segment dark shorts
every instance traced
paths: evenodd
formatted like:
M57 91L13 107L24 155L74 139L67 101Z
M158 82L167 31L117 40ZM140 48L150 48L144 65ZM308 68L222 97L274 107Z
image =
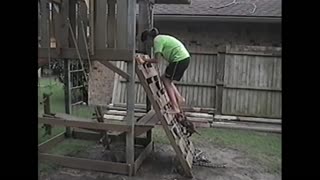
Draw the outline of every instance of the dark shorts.
M179 81L180 81L186 69L188 68L190 60L190 57L187 58L178 62L176 62L170 63L167 67L165 71L165 77L172 80Z

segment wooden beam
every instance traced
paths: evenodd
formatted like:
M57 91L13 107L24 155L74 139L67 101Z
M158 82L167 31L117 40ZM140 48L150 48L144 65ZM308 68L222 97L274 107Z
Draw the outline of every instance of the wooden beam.
M121 163L111 162L98 160L94 160L82 158L78 158L65 156L49 154L45 153L39 153L39 160L42 161L47 161L66 167L80 169L97 171L113 173L126 174L128 174L128 169L129 169L127 164Z
M215 95L216 102L215 103L216 112L217 114L221 114L222 112L223 89L224 85L224 76L225 70L224 72L225 64L225 48L220 46L217 59L216 74L216 90L214 95Z
M282 92L282 89L281 88L265 87L260 87L240 86L228 85L224 85L224 88L229 89L241 89L246 90L265 91L269 91Z
M250 46L238 45L234 46L230 45L227 45L225 49L226 49L226 54L239 55L258 56L262 56L277 57L281 57L282 52L282 48L278 47L270 47L254 46Z
M95 122L81 121L73 119L66 119L52 118L42 117L38 117L38 123L51 124L49 125L60 126L65 126L72 127L83 128L99 130L110 130L114 131L127 132L130 130L129 126L125 124L101 123Z
M148 156L151 153L153 145L153 141L151 141L147 146L141 153L137 159L136 159L134 167L134 174L136 174L140 167L142 163Z
M56 145L65 139L65 132L61 133L45 141L38 145L38 151L41 152L45 152L50 149L54 146Z
M95 36L94 34L95 42L95 50L98 49L102 49L106 48L106 26L106 22L107 18L106 13L107 0L96 0L95 5L95 25L94 23L95 29Z
M186 107L182 107L183 110L189 112L196 112L211 113L216 111L216 109L214 108L206 108L192 107L188 107L184 106ZM126 110L125 108L125 104L123 103L117 103L112 106L108 106L109 109L120 110ZM145 112L146 106L145 104L135 104L135 109L136 107L135 111L138 112Z
M48 0L41 0L40 3L40 15L41 13L40 20L40 37L41 41L40 42L40 46L44 48L45 47L49 47L49 33L48 29L49 11L49 7Z
M200 87L204 87L215 88L216 86L215 84L201 83L184 82L178 82L180 81L176 82L175 81L175 85L183 86L187 86ZM135 80L136 85L137 84L138 84L142 83L138 80ZM123 82L123 80L119 80L122 82Z
M138 120L137 124L145 124L146 123L156 115L155 111L151 110L146 114L139 120Z
M265 127L249 126L244 125L230 124L226 124L228 123L223 124L215 122L212 122L211 125L212 128L218 128L231 129L248 130L256 131L261 132L266 132L277 133L281 133L281 128L269 127Z
M155 3L158 4L190 4L191 2L191 0L155 0Z
M101 63L110 69L114 72L118 74L124 78L128 80L130 76L130 75L119 68L113 64L109 61L100 61Z
M116 25L115 12L115 8L116 0L108 0L108 4L107 5L108 9L107 18L107 47L110 48L114 48L115 46L115 35L116 37L115 30Z
M130 164L129 175L130 177L134 172L134 132L134 122L135 124L134 115L135 91L134 77L135 73L134 72L135 64L134 57L135 49L136 13L136 0L117 0L117 31L116 48L129 48L132 52L131 61L127 61L127 73L131 76L128 80L127 87L127 113L126 122L130 128L131 132L126 134L126 160L127 164Z
M132 61L133 53L133 52L127 49L115 49L107 48L105 49L101 49L95 50L95 55L91 56L90 57L91 60L108 61ZM64 48L60 50L61 54L60 55L57 53L55 48L50 48L51 58L58 58L75 59L79 58L79 57L75 48ZM48 58L48 48L38 48L38 57L41 58ZM87 57L86 50L84 49L79 49L80 55L80 56L85 58Z
M69 43L69 47L73 48L77 46L74 44L78 42L74 42L72 35L72 32L74 33L74 36L76 36L76 1L78 0L68 0L69 2L69 16L68 16L70 25L69 25L68 22L67 18L66 21L67 23L66 23L68 30L69 34L68 39ZM72 31L71 30L70 27L70 26L71 25ZM77 59L79 58L78 56Z
M89 37L90 51L90 55L94 55L95 43L95 34L94 36L95 30L95 14L94 16L95 10L95 6L96 0L89 0L89 29L90 27L89 32L90 36Z
M70 59L64 59L64 93L65 111L67 114L71 114L72 113L71 98L71 88L72 84L71 81L70 64ZM71 133L71 129L70 127L66 127L66 136L69 137L70 137ZM64 43L67 43L65 40Z
M87 19L88 21L87 12L87 5L85 1L86 0L78 0L79 5L78 16L78 27L77 25L78 33L78 37L79 49L85 49L86 47L86 42L88 42L87 37ZM84 59L87 59L87 56L84 56Z

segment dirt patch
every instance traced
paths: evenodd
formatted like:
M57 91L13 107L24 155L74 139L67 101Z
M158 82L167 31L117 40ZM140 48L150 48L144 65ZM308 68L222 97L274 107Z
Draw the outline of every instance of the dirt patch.
M194 180L232 180L280 180L282 175L267 173L254 161L247 157L247 155L235 149L226 148L215 145L210 145L196 144L195 142L195 147L205 152L208 159L215 164L226 164L226 168L211 168L194 166L192 171L194 175ZM56 171L48 175L41 175L40 179L43 180L147 180L151 179L168 180L181 180L188 179L179 175L176 171L174 158L175 154L171 146L169 145L155 144L154 152L146 159L134 177L130 177L122 175L81 170L65 168L60 168ZM91 159L110 160L111 155L105 154L109 152L102 152L102 147L98 145L88 148L87 150L76 155L78 157L86 157ZM119 157L115 158L123 158L123 155L117 153ZM118 146L118 151L124 147Z

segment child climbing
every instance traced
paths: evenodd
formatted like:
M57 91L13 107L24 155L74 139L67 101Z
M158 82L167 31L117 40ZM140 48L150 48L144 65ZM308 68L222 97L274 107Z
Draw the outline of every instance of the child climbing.
M151 63L158 63L160 59L166 60L169 64L161 78L168 93L171 102L173 107L173 113L181 113L179 104L185 103L185 98L180 94L175 85L173 81L180 81L189 65L190 59L190 55L185 47L179 40L172 36L159 34L159 31L155 28L154 28L150 30L145 30L141 35L141 41L144 42L149 41L153 42L153 48L154 58L150 59L142 59L146 62Z

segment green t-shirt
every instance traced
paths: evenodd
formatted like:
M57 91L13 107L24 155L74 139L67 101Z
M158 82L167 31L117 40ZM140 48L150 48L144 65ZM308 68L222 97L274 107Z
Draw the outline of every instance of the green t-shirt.
M171 36L167 35L157 35L154 39L154 45L153 49L155 55L157 53L161 53L161 54L165 60L167 60L169 63L174 62L178 62L187 58L191 56L183 44L177 39Z

